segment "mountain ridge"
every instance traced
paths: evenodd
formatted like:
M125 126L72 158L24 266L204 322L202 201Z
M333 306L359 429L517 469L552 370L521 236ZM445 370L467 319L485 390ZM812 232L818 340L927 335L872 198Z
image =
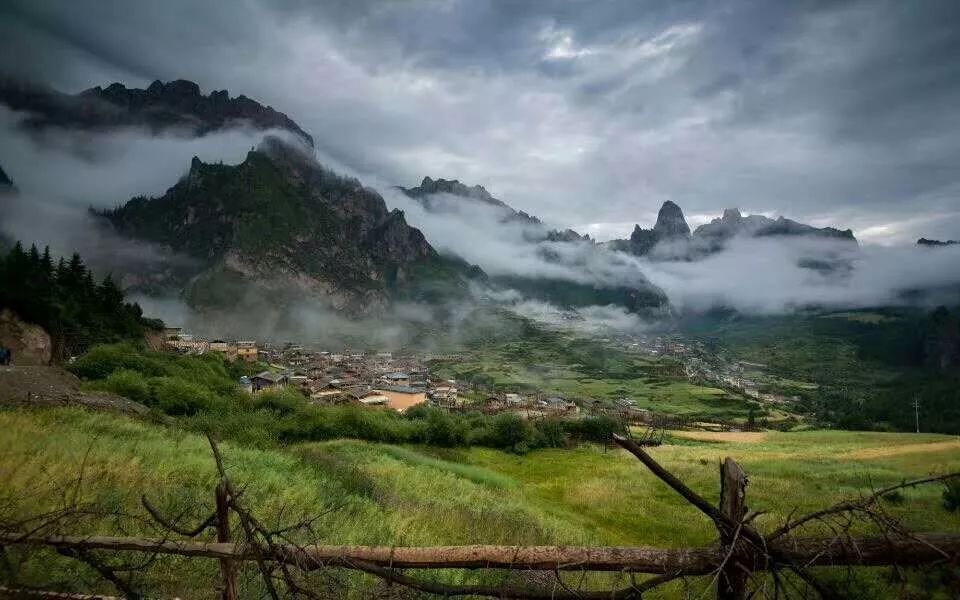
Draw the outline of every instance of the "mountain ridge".
M0 79L0 102L14 110L32 113L20 123L30 129L42 129L53 126L80 129L108 129L127 126L146 126L156 133L182 127L199 136L245 123L259 130L282 129L291 132L306 145L313 149L314 139L287 115L242 95L231 98L227 90L219 90L203 95L198 84L191 81L180 79L164 83L157 79L145 89L129 88L118 82L104 87L96 86L75 94L67 94L43 85L7 77Z
M283 289L309 291L338 310L354 315L375 312L396 298L419 299L432 278L440 280L450 289L430 289L427 295L451 296L464 289L466 279L484 276L482 272L440 256L419 230L407 224L402 210L388 210L382 197L356 180L332 173L296 148L276 139L268 139L239 165L207 164L194 157L187 174L158 198L135 197L117 209L95 212L124 237L155 243L200 262L201 268L186 282L173 280L172 285L183 285L189 303L198 308L227 306L245 283L260 283L283 296Z

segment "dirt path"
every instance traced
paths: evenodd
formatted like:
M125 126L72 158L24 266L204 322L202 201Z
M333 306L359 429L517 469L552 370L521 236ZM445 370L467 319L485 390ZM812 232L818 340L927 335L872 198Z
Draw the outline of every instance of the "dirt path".
M82 390L78 378L59 367L47 366L15 366L0 366L0 405L33 407L79 405L98 410L104 410L133 415L144 415L149 411L144 405L113 394L102 392L90 392Z
M896 456L904 454L938 452L953 450L960 452L960 440L947 440L949 441L910 444L866 448L854 451L841 455L843 458L862 459L870 459Z

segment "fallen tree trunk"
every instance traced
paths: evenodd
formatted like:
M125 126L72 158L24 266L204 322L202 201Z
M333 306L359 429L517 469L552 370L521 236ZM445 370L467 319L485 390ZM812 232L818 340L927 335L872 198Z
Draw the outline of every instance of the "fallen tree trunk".
M266 560L283 562L307 570L325 567L355 568L354 561L401 569L493 569L587 571L625 571L656 574L680 572L686 575L704 575L715 571L723 563L723 551L718 547L676 548L633 547L502 546L482 545L425 547L351 546L276 544L276 551L264 556ZM909 537L791 538L770 545L779 555L809 566L853 565L858 566L895 565L908 566L928 564L960 555L960 534L917 534ZM0 544L46 546L60 549L128 551L250 561L256 558L253 549L247 544L100 536L23 536L11 533L0 533ZM761 571L770 567L762 561L750 567Z

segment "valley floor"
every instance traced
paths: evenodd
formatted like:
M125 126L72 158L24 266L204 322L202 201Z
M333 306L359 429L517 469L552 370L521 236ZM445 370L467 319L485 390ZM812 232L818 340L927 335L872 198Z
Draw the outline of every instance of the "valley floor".
M243 487L246 500L269 525L292 522L334 508L315 523L315 542L338 544L428 545L482 543L686 546L715 542L713 525L623 451L591 445L573 449L540 450L521 456L484 448L454 449L402 447L341 439L269 450L245 448L226 443L222 445L230 475ZM210 509L217 474L206 441L200 435L119 415L95 413L78 408L0 410L0 481L0 518L9 521L59 507L67 497L108 512L110 516L85 516L64 524L61 532L130 535L150 532L137 518L145 515L139 497L144 493L167 514L182 515L187 523L200 521ZM806 512L899 480L960 470L960 441L950 436L833 431L766 432L756 435L677 432L652 452L657 460L714 503L719 498L718 462L728 455L738 460L749 475L748 506L765 514L756 521L761 529L773 529L793 510ZM941 504L942 485L907 490L883 507L915 530L960 530L960 514L947 512ZM214 560L201 567L166 558L150 568L150 589L159 596L204 597L217 573ZM68 560L55 555L27 560L20 578L23 583L88 592L97 580ZM445 575L455 580L474 581L495 575L464 573Z

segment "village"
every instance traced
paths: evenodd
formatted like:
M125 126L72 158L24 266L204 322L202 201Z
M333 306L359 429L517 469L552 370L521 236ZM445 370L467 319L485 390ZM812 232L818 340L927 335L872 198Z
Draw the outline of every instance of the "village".
M468 382L432 377L428 364L434 361L457 361L462 357L457 354L420 354L398 355L388 351L374 352L355 350L330 351L315 349L293 341L280 344L247 340L228 341L203 339L176 328L168 328L165 333L166 350L187 354L202 355L210 352L222 354L227 360L266 364L268 368L251 376L240 377L238 384L252 394L281 388L292 387L302 393L307 402L322 405L357 405L366 407L391 409L401 413L418 406L428 406L451 412L481 411L485 413L515 412L526 418L550 416L576 417L580 412L578 404L563 397L540 394L492 393Z
M538 391L496 389L471 382L435 377L429 367L440 362L458 362L464 358L459 354L398 354L387 351L342 350L331 351L293 342L278 343L249 340L207 340L175 328L168 328L165 335L165 349L186 354L220 353L229 361L243 361L266 366L261 372L239 378L238 384L251 394L283 388L293 388L300 392L306 401L318 405L355 405L373 409L387 409L403 413L415 407L426 406L450 412L516 413L524 418L560 417L577 418L589 415L609 415L628 422L647 425L667 420L677 426L676 419L639 407L631 398L618 398L611 401L582 398L570 398ZM761 373L763 365L732 360L708 349L703 342L684 340L677 336L657 335L602 340L636 353L672 358L682 363L684 373L690 382L713 386L766 405L782 405L795 400L761 390L761 384L747 377L745 373Z

